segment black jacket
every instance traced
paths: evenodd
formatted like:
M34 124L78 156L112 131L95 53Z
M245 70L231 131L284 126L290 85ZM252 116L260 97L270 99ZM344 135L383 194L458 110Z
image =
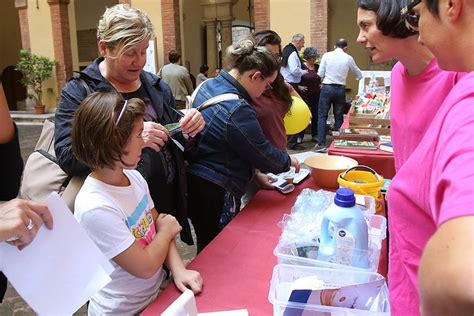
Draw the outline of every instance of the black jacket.
M15 124L15 134L13 139L8 143L4 144L0 144L0 187L0 201L7 201L15 198L18 194L20 186L23 169L23 161L21 156L20 147L18 136L18 131ZM2 302L7 286L7 280L3 273L0 272L0 303Z
M0 144L0 201L7 201L17 197L20 186L23 169L23 161L21 156L20 147L18 136L18 131L15 124L15 134L13 139L8 143L4 144Z

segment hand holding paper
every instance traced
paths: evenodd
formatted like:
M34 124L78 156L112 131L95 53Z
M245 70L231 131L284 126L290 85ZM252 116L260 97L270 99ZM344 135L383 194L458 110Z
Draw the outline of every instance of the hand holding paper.
M85 303L94 294L108 283L114 268L88 236L73 216L63 200L56 193L52 193L47 200L47 205L55 224L53 230L47 230L43 225L39 229L36 237L29 246L21 251L5 243L0 243L0 268L23 299L40 315L71 315Z

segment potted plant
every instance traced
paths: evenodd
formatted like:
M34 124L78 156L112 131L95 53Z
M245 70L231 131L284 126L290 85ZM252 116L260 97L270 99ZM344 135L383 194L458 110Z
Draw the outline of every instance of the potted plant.
M31 93L28 93L28 98L33 99L35 103L35 109L36 113L45 113L45 106L42 101L43 89L43 82L51 77L55 61L51 60L46 57L36 55L25 49L20 49L20 60L16 66L16 70L19 70L23 75L21 83L26 86L31 86ZM50 88L46 90L51 93L54 91Z

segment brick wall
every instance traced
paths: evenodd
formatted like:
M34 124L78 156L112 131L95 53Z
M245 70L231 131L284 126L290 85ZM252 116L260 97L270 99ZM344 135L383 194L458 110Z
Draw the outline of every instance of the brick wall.
M25 0L15 0L15 6L18 10L20 27L21 40L22 44L22 48L30 50L31 48L29 29L27 5L27 1Z
M312 45L320 51L321 55L327 51L328 45L328 0L311 0L310 16L311 18L310 23L310 36Z
M254 0L254 14L255 30L258 31L268 29L270 28L270 25L269 0Z
M57 87L59 92L66 83L68 79L72 77L73 70L72 61L72 56L69 23L68 10L69 0L47 0L50 5L52 24L52 30L56 65Z
M161 0L162 17L163 39L163 46L165 59L165 63L169 62L167 58L169 51L173 50L177 50L181 52L180 20L179 11L179 0Z

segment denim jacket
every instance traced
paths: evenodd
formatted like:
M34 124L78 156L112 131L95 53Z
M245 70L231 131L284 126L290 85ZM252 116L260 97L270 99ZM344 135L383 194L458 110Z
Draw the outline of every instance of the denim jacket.
M81 102L88 94L78 78L70 79L62 90L59 104L56 110L55 119L55 151L60 167L70 176L85 176L90 173L90 169L74 157L72 149L71 132L73 117ZM178 122L180 118L171 108L175 106L170 87L155 75L142 70L140 79L151 100L158 117L163 124ZM185 163L182 151L172 144L172 149L178 171L177 176L179 191L177 210L168 210L180 223L183 228L181 232L181 239L188 244L193 244L190 227L187 218L187 191ZM104 57L99 57L85 69L80 72L80 76L88 85L91 91L116 92L115 88L100 74L99 65ZM141 172L148 181L147 174L151 174L155 164L162 163L158 155L150 148L145 148L142 153L142 159Z
M245 191L246 186L253 176L255 168L268 172L278 173L288 170L290 165L290 159L287 153L272 146L264 135L257 119L257 115L250 103L251 98L242 86L228 72L223 71L215 78L205 81L199 90L193 102L193 107L197 107L212 97L225 93L233 93L238 95L239 99L224 101L204 109L202 113L206 126L198 139L195 156L187 170L191 174L201 177L222 187L236 197L242 196Z

